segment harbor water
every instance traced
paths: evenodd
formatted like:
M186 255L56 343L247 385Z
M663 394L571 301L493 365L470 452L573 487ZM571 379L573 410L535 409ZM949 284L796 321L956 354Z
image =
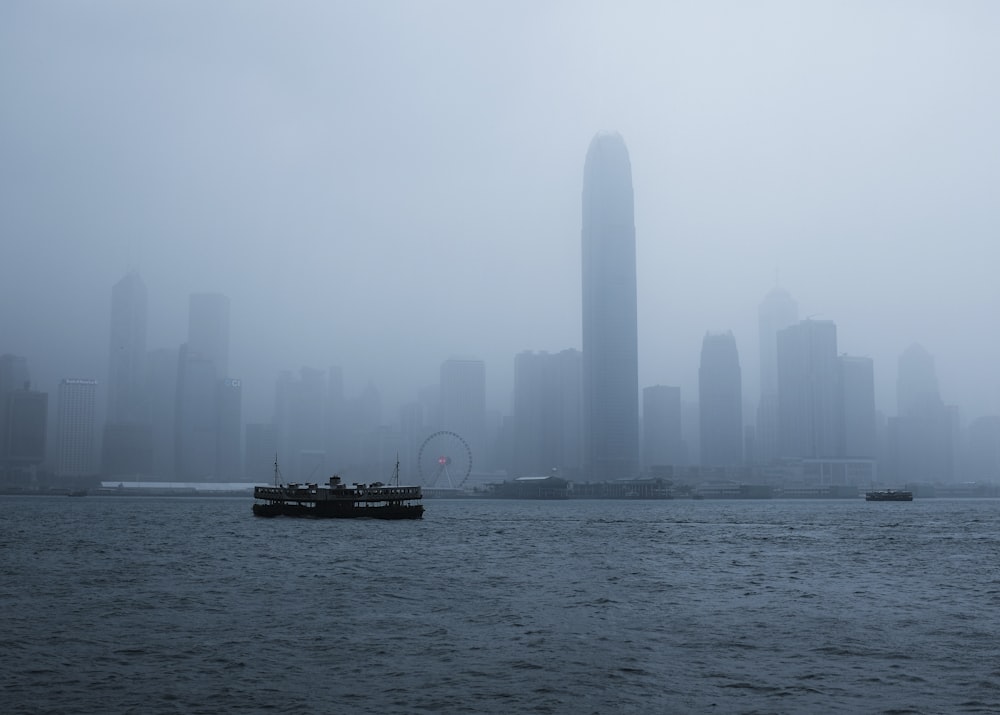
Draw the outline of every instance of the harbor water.
M6 713L545 713L1000 713L1000 500L917 500L909 504L850 501L429 501L420 521L260 519L251 516L249 498L0 497L0 708Z

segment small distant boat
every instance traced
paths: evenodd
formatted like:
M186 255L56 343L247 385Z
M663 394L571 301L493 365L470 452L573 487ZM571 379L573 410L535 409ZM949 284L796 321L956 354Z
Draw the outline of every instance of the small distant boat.
M913 491L888 489L882 490L873 490L867 491L865 497L866 501L913 501Z
M345 485L337 475L330 477L328 484L319 485L315 483L302 484L292 483L286 485L277 483L281 474L275 459L275 487L258 486L254 487L254 498L264 502L252 504L253 515L264 517L284 516L328 518L421 519L424 511L421 503L422 493L420 486L402 486L398 484L399 464L397 459L394 486L381 483Z
M82 497L88 495L88 489L78 489L67 492L67 496L74 497Z

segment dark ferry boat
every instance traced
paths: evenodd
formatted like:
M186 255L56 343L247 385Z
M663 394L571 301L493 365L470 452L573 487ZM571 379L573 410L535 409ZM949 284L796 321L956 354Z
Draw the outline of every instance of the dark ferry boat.
M873 490L866 492L865 497L866 501L913 501L913 492L905 490L883 489L885 490Z
M275 466L275 486L255 486L254 498L263 502L255 502L252 507L254 515L264 517L284 516L328 518L421 519L423 514L421 486L399 486L398 481L399 464L397 460L395 476L396 485L386 485L380 482L348 486L342 483L339 476L332 476L327 484L320 485L315 483L302 484L292 483L286 485L278 483L279 472L276 459Z

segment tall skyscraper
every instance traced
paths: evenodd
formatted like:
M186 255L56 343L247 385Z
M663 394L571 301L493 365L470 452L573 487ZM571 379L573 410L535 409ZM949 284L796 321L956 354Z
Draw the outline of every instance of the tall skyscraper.
M218 384L218 396L219 412L216 447L216 476L221 481L234 482L243 479L242 422L242 380L234 378L225 378Z
M670 465L676 467L686 464L685 448L682 437L682 409L680 388L675 386L654 385L643 389L643 441L642 445L643 465L644 469Z
M177 478L182 481L215 481L218 432L219 403L217 387L220 378L211 360L190 349L190 344L186 343L178 350L177 395L175 413L175 470Z
M57 475L74 477L88 476L96 473L95 454L95 410L97 381L93 379L81 379L67 378L60 381L57 397L56 454L55 464Z
M137 272L131 271L112 287L107 417L102 440L102 470L107 476L146 475L152 472L152 430L148 410L145 367L147 323L147 297L145 285Z
M778 332L777 337L779 444L780 455L784 457L803 458L836 458L842 456L842 422L840 364L838 360L836 326L832 321L805 320Z
M875 397L873 361L869 358L843 355L839 357L841 376L843 436L842 456L850 458L875 459L877 452Z
M778 456L778 379L777 356L777 332L798 322L798 306L788 293L781 288L775 287L765 297L758 308L759 351L760 355L760 398L757 410L757 423L755 433L755 453L756 461L766 463Z
M175 411L175 469L179 478L188 481L201 481L231 478L242 471L233 465L239 462L241 455L237 446L241 429L231 424L234 409L239 412L240 387L224 390L229 368L229 328L230 306L227 296L214 293L191 294L189 302L188 340L181 348L178 357L177 399ZM222 454L227 454L225 467L219 462ZM229 401L224 411L222 403L224 393ZM227 425L225 438L222 429L223 420Z
M138 273L132 271L112 287L107 420L109 424L143 423L147 420L144 392L145 380L144 363L146 355L147 315L147 295L145 285Z
M10 405L10 393L16 390L27 390L30 385L30 377L26 359L23 357L10 354L5 354L0 357L0 465L4 462L7 452L9 438L8 429Z
M735 466L743 463L742 381L737 346L732 331L717 334L707 333L703 340L699 373L699 422L701 465L706 466Z
M8 467L16 468L21 467L33 468L46 460L47 434L48 393L32 390L27 386L7 393L7 404L6 435L5 439L6 451L5 457Z
M177 405L177 385L179 368L178 349L163 348L150 351L147 355L146 365L147 371L147 394L152 432L152 474L159 479L167 481L173 480L175 476L175 413Z
M633 477L638 474L639 436L636 258L634 203L630 158L623 139L618 133L600 133L592 140L586 156L582 196L582 287L583 389L585 474L591 479L600 480Z

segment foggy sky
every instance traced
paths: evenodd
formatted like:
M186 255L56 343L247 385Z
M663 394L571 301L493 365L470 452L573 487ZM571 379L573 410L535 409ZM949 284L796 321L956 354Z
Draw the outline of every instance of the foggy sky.
M580 198L585 151L596 131L621 131L633 166L638 264L640 385L680 384L684 400L696 400L699 349L704 332L732 329L740 352L745 399L753 405L758 393L757 305L778 280L799 304L799 313L835 321L840 351L874 358L878 408L894 415L896 359L916 341L934 355L945 402L962 405L964 419L1000 410L997 270L1000 172L1000 5L990 2L350 2L57 2L9 0L0 4L0 351L27 356L37 388L52 391L61 376L106 378L111 286L133 267L142 274L149 291L149 348L175 347L185 340L188 294L211 290L231 297L231 376L244 378L244 419L268 420L278 370L342 365L349 395L372 379L382 390L390 422L396 405L437 380L440 362L458 354L487 360L488 404L509 414L515 353L580 347Z

